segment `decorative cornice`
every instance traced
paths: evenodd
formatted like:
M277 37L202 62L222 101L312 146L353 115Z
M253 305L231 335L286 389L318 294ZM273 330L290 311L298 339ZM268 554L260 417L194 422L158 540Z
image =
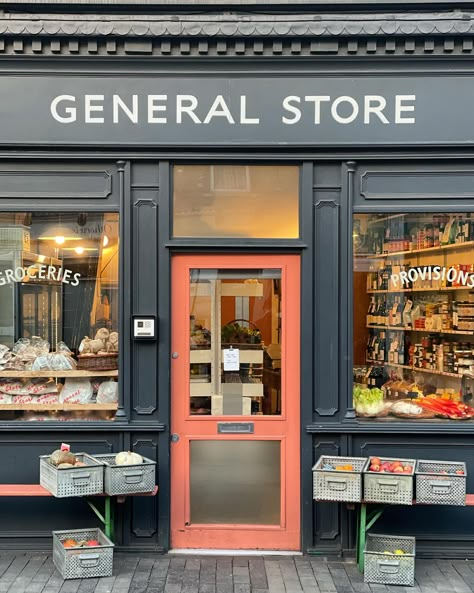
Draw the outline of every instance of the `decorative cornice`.
M246 38L250 37L279 38L293 37L297 38L403 36L452 36L474 34L474 12L453 11L444 13L330 14L277 14L221 13L197 15L175 14L162 15L56 14L0 13L0 35L20 37L25 36L119 38L148 38L165 37Z

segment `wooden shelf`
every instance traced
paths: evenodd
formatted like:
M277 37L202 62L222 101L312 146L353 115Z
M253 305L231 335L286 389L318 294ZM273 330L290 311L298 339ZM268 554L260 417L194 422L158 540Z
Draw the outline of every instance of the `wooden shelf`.
M470 290L474 290L468 287L462 286L458 286L456 287L427 288L404 289L396 290L376 290L368 289L366 294L397 294L402 293L425 292L440 292L451 291Z
M401 368L410 370L414 372L421 372L443 376L454 377L452 378L462 379L463 375L458 373L453 373L435 370L433 369L427 369L423 368L413 367L409 365L402 365L385 362L386 363L379 363L385 366L390 367ZM378 361L373 361L376 362Z
M89 404L70 404L58 403L56 404L0 404L0 410L21 411L36 411L40 412L45 411L90 411L94 410L99 411L117 411L117 404L111 403L99 404L101 403Z
M429 330L425 328L423 329L418 329L400 326L373 325L366 325L366 327L370 329L374 329L392 331L404 331L409 332L428 333L445 334L468 335L473 336L474 332L466 330Z
M63 378L72 377L76 378L85 377L118 377L118 370L95 371L81 370L57 371L30 371L32 370L26 371L5 370L0 372L0 378Z
M474 247L474 241L468 241L470 242L457 243L422 249L416 249L412 250L395 252L389 253L379 254L371 256L372 259L386 258L402 256L416 254L433 252L449 250L456 249L462 249L471 247Z

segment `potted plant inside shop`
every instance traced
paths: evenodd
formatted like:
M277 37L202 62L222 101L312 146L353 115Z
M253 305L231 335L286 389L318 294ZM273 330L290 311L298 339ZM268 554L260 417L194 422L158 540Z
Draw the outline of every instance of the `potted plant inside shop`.
M263 344L260 330L253 323L243 319L235 319L222 327L221 336L222 347L237 346L240 348L262 348ZM248 325L242 325L242 323L246 324Z

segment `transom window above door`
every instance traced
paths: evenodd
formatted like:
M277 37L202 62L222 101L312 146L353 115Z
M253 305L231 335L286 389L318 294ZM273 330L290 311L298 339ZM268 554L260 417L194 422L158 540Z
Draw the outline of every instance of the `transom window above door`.
M178 238L204 238L208 237L221 238L286 239L299 238L299 167L291 165L238 165L221 164L217 165L178 165L174 167L173 182L173 237Z

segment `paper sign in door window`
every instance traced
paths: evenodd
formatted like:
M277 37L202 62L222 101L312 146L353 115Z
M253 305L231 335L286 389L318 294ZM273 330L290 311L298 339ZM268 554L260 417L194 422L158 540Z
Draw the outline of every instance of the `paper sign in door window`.
M231 348L229 349L223 349L223 361L224 371L239 371L240 365L239 354L239 350Z

